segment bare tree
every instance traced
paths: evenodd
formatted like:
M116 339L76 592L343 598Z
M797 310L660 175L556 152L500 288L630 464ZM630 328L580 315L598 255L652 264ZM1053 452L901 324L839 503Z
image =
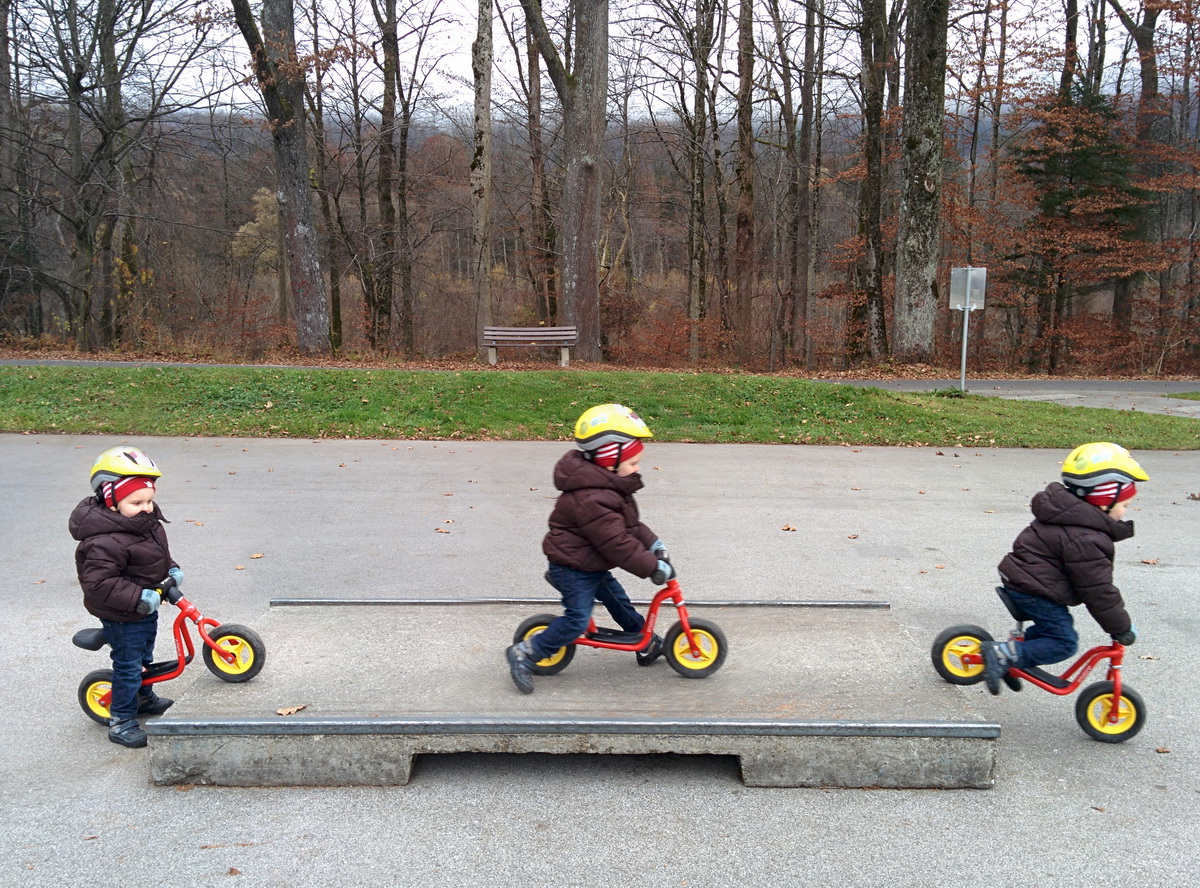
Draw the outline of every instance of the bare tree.
M562 190L561 232L562 254L561 296L563 321L578 328L580 360L601 360L597 248L599 241L601 179L600 167L608 73L608 0L577 0L573 5L566 59L560 54L547 27L539 0L521 0L527 22L562 106L566 170Z
M948 0L909 0L908 8L906 84L903 117L903 161L899 221L899 238L893 326L893 354L904 362L927 362L932 357L936 312L939 299L938 280L941 238L941 212L947 42Z
M484 349L482 342L483 328L493 322L493 310L490 280L491 269L492 139L491 99L492 93L493 36L492 25L493 0L478 0L477 33L472 49L472 65L475 89L474 148L471 163L471 186L473 217L473 246L476 310L476 334L482 359Z
M883 286L884 243L882 223L883 183L883 118L886 57L889 44L885 0L863 0L859 32L862 65L861 72L864 113L863 149L865 164L865 178L861 187L860 206L861 228L863 232L863 255L860 265L860 286L865 295L866 344L871 361L880 361L887 353L887 343Z
M737 149L735 165L735 184L737 195L735 230L735 281L726 320L727 327L733 332L736 356L740 363L749 363L753 352L753 301L756 284L754 206L755 142L753 105L754 93L754 35L753 0L741 0L738 18L738 40Z
M287 263L294 301L296 345L304 354L327 354L331 350L329 316L308 174L309 165L304 106L305 72L297 57L295 42L295 24L292 0L263 0L261 33L247 0L231 0L237 25L248 46L271 132L276 164L277 197L280 204Z

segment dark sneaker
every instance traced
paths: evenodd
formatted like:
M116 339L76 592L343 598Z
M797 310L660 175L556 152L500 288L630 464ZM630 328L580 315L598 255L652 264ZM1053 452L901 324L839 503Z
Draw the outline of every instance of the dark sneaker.
M981 644L981 652L984 662L984 678L988 691L993 695L999 695L1001 682L1007 674L1007 666L1001 662L996 642L986 641Z
M1013 675L1006 671L1002 678L1005 685L1013 691L1020 692L1023 686L1021 681L1017 676Z
M173 705L174 701L170 698L160 697L151 690L138 695L138 715L152 715L156 716L164 713Z
M636 652L636 659L639 666L650 666L662 653L662 647L663 639L657 634L653 634L649 644L645 650Z
M128 718L124 719L111 719L110 724L110 729L108 733L108 739L112 742L131 748L141 748L147 746L147 735L135 718Z
M533 662L530 656L519 642L507 648L506 655L512 679L522 694L531 694L534 690L532 666Z

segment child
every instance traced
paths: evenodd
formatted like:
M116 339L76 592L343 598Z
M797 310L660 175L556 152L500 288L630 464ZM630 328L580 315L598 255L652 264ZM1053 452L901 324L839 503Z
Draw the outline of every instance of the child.
M1010 667L1024 668L1063 661L1074 654L1079 642L1068 607L1084 604L1098 624L1120 644L1132 645L1137 635L1119 590L1113 583L1114 543L1134 536L1134 522L1122 520L1136 492L1136 482L1150 479L1126 449L1108 442L1084 444L1071 452L1062 466L1062 483L1053 482L1033 498L1031 508L1036 519L1017 537L1012 550L998 565L1002 581L1011 597L1032 619L1023 641L988 642L983 645L986 684L991 694L999 694L1001 679L1017 690L1021 685L1007 674Z
M670 563L664 560L665 546L647 526L641 522L633 495L645 485L638 471L645 440L653 436L638 414L620 404L604 404L585 411L575 425L574 438L577 448L562 456L554 470L554 484L561 492L549 520L549 529L542 546L550 564L545 579L560 592L565 612L537 635L509 647L506 652L512 679L523 694L534 692L531 666L577 638L586 630L597 598L626 632L642 632L645 619L634 609L623 587L610 571L615 566L660 585L675 575ZM647 649L637 654L638 662L646 666L661 654L661 638L656 633Z
M143 668L152 662L161 597L154 587L168 575L180 586L184 575L170 556L161 510L154 502L155 482L162 474L153 461L139 449L115 446L99 455L91 470L91 485L95 495L82 500L69 518L71 536L80 542L76 551L77 571L87 611L101 620L111 651L113 669L109 740L132 749L147 746L147 736L136 718L140 715L161 715L174 701L156 695L151 688L141 688Z

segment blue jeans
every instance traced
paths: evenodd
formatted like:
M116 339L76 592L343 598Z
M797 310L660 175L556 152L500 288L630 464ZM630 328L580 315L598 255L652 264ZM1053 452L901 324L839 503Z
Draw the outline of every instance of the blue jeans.
M1018 657L1017 667L1028 667L1056 663L1071 657L1078 649L1078 637L1069 608L1040 597L1031 595L1006 587L1011 598L1033 622L1026 628L1024 641L1016 645Z
M557 650L578 638L588 627L595 602L600 601L623 630L630 632L641 632L645 619L634 609L626 592L610 571L583 571L551 563L545 575L546 580L560 593L565 613L556 619L543 631L530 639L530 646L537 660L550 656Z
M109 715L116 720L136 717L138 707L138 695L142 682L143 668L152 662L158 623L158 612L133 622L119 622L101 620L110 648L113 667L112 692Z

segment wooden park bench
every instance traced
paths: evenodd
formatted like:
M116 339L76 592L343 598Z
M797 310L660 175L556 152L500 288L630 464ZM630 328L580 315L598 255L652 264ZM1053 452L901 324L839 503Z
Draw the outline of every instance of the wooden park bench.
M577 329L574 325L561 327L484 327L483 344L488 347L488 359L490 364L497 365L497 347L520 347L541 346L558 347L560 351L560 366L565 367L569 365L569 349L577 344Z

